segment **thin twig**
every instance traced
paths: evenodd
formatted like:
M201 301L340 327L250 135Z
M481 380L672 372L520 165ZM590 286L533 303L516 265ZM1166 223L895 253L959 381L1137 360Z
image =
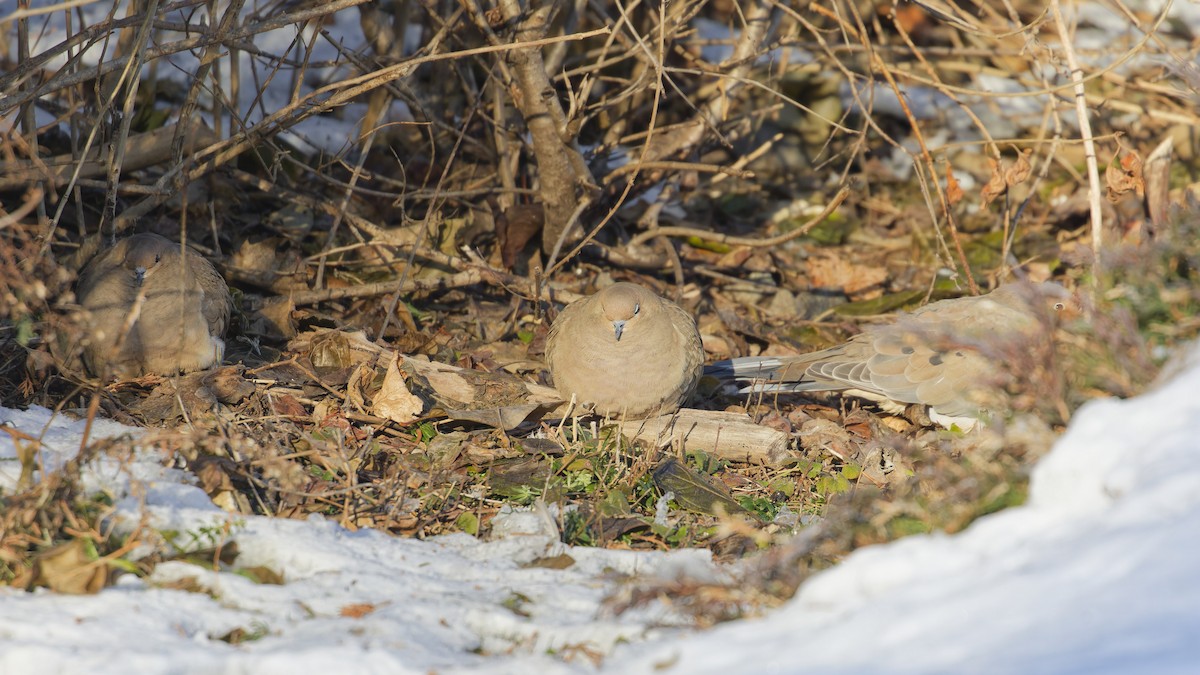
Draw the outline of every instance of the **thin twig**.
M1089 189L1089 202L1093 253L1098 257L1102 249L1102 210L1100 201L1102 192L1098 168L1098 163L1084 91L1084 77L1073 50L1071 37L1062 13L1059 0L1051 0L1051 6L1062 49L1068 64L1075 94L1076 109L1081 138L1084 143ZM1163 10L1164 14L1170 8L1171 2L1167 2Z

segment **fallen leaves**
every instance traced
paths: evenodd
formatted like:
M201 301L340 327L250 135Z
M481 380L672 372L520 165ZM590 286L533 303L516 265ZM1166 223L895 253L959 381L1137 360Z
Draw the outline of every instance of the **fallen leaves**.
M998 160L990 157L986 158L989 166L989 177L987 182L981 190L980 195L981 206L986 207L997 198L1005 194L1014 187L1025 182L1031 174L1032 168L1029 159L1032 154L1033 149L1026 149L1019 152L1016 161L1010 166L1006 167Z
M380 391L373 397L372 407L375 414L381 417L406 425L418 419L424 410L425 406L421 398L412 394L408 388L397 364L399 357L389 361Z
M1143 163L1140 156L1135 152L1128 152L1119 159L1119 167L1111 159L1106 168L1105 174L1106 196L1110 202L1117 202L1125 195L1131 192L1135 193L1139 199L1145 195L1145 183L1143 175Z
M839 289L849 297L877 294L888 277L888 272L884 267L874 264L865 264L851 260L839 252L821 250L809 257L807 263L808 273L812 287L826 289Z
M378 607L372 603L356 603L343 606L339 612L340 617L359 619L369 615L375 612Z
M100 557L93 542L87 539L77 538L55 546L35 556L32 567L14 581L13 585L27 590L37 587L45 587L56 592L70 594L95 594L106 586L109 575L109 567Z

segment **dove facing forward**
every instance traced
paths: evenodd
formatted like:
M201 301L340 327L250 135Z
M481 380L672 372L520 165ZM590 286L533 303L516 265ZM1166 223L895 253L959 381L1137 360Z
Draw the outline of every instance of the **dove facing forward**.
M900 317L894 323L867 328L840 346L797 356L736 358L715 366L717 376L731 374L738 382L753 381L742 392L771 392L838 391L877 402L887 412L898 412L907 404L929 405L931 420L948 428L953 424L968 431L988 409L996 404L1007 370L1004 358L1047 344L1053 327L1050 319L1070 301L1071 295L1059 284L1005 283L987 295L937 301Z
M621 282L572 303L563 309L551 327L546 346L545 357L556 387L564 397L592 407L597 414L619 418L641 418L675 412L693 392L703 371L704 354L695 319L679 306L636 284Z
M83 352L84 363L94 375L129 378L147 374L168 374L204 369L221 362L224 352L223 335L229 320L232 302L225 282L210 262L195 252L156 234L142 233L127 238L95 256L81 272L76 289L77 300L86 311L90 331Z

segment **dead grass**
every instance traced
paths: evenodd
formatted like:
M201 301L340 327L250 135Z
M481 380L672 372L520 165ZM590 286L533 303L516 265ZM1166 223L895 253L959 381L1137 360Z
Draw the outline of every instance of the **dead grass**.
M741 587L632 588L616 608L665 592L710 620L741 616L789 596L804 577L858 547L918 532L953 531L1024 498L1028 470L1073 408L1098 395L1134 395L1149 383L1169 348L1197 334L1197 218L1183 215L1166 228L1141 216L1141 177L1130 169L1109 182L1111 199L1101 234L1087 224L1099 196L1082 176L1083 152L1057 90L1067 79L1041 79L1064 55L1035 2L949 18L926 15L916 7L854 3L688 2L632 6L597 3L552 18L505 1L486 7L465 1L444 16L426 7L391 16L361 4L371 48L341 55L337 70L309 70L316 32L284 54L256 54L261 74L303 82L286 102L250 115L238 94L267 80L224 81L245 41L273 26L265 16L226 14L192 26L195 41L165 30L148 53L133 39L144 16L112 17L79 33L120 37L101 65L51 66L56 47L23 56L0 72L0 116L34 102L60 115L57 125L15 127L0 139L0 405L40 404L164 427L152 440L230 512L299 518L319 513L343 525L418 537L461 531L486 537L490 520L504 504L559 503L562 540L577 545L651 549L706 545L724 560L762 551ZM762 467L628 446L610 428L529 423L506 432L453 418L437 387L406 371L406 382L424 401L419 419L401 424L377 416L371 402L386 376L385 364L347 356L345 344L295 341L308 330L358 328L376 345L474 371L545 382L540 352L553 306L614 278L637 280L674 295L696 314L712 358L831 345L853 333L860 320L1005 275L1013 268L1086 288L1082 319L1064 326L1055 352L998 355L1014 364L1016 416L982 434L963 436L877 415L837 399L753 401L707 396L701 407L742 409L795 437L794 458L784 466ZM76 250L133 224L190 240L213 257L239 296L228 361L242 364L213 375L101 385L82 372L71 292ZM74 565L91 570L126 549L103 533L102 508L77 491L78 464L5 495L0 531L4 581L25 584L47 552L80 539L94 543ZM1146 64L1119 78L1088 65L1085 92L1102 163L1141 154L1198 123L1187 92L1160 86L1170 70ZM365 118L341 151L322 154L282 133L356 102ZM138 85L117 79L126 57L156 62L187 48L208 57L179 85L143 71ZM1001 74L1035 91L1043 114L1017 123L971 73ZM312 27L360 3L296 4L274 22ZM722 60L706 60L692 18L736 28ZM944 96L930 117L906 104L889 113L876 104L896 92ZM1183 60L1169 42L1129 42L1119 49ZM801 237L794 232L836 194L847 202ZM195 119L203 109L218 133L163 126L163 119ZM929 140L951 125L945 107L970 123L942 147ZM423 27L420 52L400 50L405 25ZM1195 167L1188 147L1171 182L1178 189ZM102 137L129 153L91 157ZM414 119L389 118L394 101L405 102ZM788 56L803 51L812 59L785 68Z

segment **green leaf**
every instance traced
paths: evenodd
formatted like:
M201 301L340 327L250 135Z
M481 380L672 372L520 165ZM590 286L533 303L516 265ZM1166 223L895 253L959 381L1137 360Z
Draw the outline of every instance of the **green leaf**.
M479 532L479 520L475 514L471 512L463 512L455 519L455 525L462 531L473 536L477 536Z
M688 245L699 250L705 250L720 254L724 254L729 252L733 249L729 245L705 239L695 236L688 236L685 241Z
M28 347L35 337L37 336L33 320L27 316L23 316L17 323L16 341L20 347Z
M416 441L427 443L438 435L436 427L430 422L426 421L421 423L416 429Z
M914 304L925 297L925 290L915 289L885 295L872 299L849 303L834 308L835 313L842 316L873 316L891 313Z

